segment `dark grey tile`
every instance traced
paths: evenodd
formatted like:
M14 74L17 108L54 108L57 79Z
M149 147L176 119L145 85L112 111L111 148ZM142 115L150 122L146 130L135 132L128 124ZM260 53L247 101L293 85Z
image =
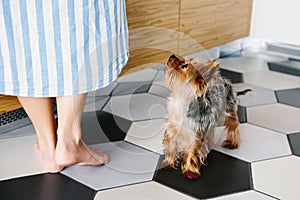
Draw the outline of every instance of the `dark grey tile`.
M19 108L19 109L14 110L1 114L0 115L0 137L2 134L6 134L6 133L14 130L31 124L31 122L23 108Z
M285 60L287 61L275 62L269 62L268 65L269 69L275 71L284 73L292 75L300 76L300 62L295 60Z
M170 169L159 169L156 173L154 180L158 182L174 189L181 192L185 193L197 198L211 198L219 195L223 195L248 190L252 188L251 171L251 167L249 163L243 161L224 154L213 150L209 154L207 160L208 165L201 168L201 176L195 180L191 180L186 178L182 176L180 168L176 170Z
M247 122L247 117L246 108L247 107L241 106L239 104L237 113L238 115L239 121L240 123L244 123Z
M150 87L152 83L153 82L120 82L115 88L112 93L113 96L117 96L124 95L133 94L146 93L148 92Z
M82 124L82 138L88 145L93 144L104 143L114 141L124 140L126 134L130 127L132 122L130 121L103 111L98 111L96 112L87 112L83 113Z
M275 91L276 97L277 95L278 102L289 105L294 106L300 108L300 88L294 88L296 89L291 89Z
M88 96L107 96L111 95L111 93L116 86L117 84L117 82L115 81L113 82L107 86L103 88L97 90L89 93Z
M243 76L242 74L238 72L234 72L226 69L222 69L221 67L220 72L220 74L224 77L228 79L233 83L242 83L243 81Z
M100 110L105 106L108 101L110 97L108 96L88 96L86 100L85 106L84 108L84 112L92 112Z
M85 200L93 199L95 195L95 191L69 178L64 175L59 173L55 174L44 174L13 179L8 180L0 182L0 199L7 200L17 200L21 199L36 200Z
M300 133L296 133L294 134L290 134L289 133L288 138L292 152L294 155L299 156L300 156Z

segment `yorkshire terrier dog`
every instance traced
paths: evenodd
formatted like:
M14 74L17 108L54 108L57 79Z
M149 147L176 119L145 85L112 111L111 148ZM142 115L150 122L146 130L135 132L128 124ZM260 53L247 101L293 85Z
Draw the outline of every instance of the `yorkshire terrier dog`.
M203 63L194 59L182 59L173 55L169 57L165 71L165 80L172 92L167 105L167 111L166 128L163 141L165 157L163 164L168 167L176 169L181 159L182 161L181 167L182 173L186 178L194 179L200 177L200 167L205 164L205 160L209 150L207 138L209 134L213 134L218 125L223 122L227 130L227 138L223 141L222 146L231 149L238 148L240 143L240 136L239 123L237 113L237 94L235 93L229 80L222 78L219 72L220 65L215 58Z

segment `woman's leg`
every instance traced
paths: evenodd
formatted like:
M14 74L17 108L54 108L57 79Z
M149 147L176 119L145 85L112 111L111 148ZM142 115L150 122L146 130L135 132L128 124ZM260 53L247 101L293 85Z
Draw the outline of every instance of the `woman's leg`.
M64 166L68 166L76 164L83 165L99 165L106 164L109 159L108 155L98 150L98 151L90 149L81 139L81 123L82 115L87 94L80 94L78 95L57 97L58 120L58 124L57 137L58 135L56 150L55 154L56 162L60 165Z
M56 126L53 111L53 107L51 98L44 98L22 97L18 97L19 100L32 122L36 131L37 136L36 149L39 153L45 169L50 172L56 172L60 171L64 168L56 164L55 159L55 151L57 138L56 133Z

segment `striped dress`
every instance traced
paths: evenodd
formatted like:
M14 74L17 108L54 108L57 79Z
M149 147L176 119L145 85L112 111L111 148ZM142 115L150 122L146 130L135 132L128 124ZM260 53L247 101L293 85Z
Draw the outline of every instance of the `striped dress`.
M128 43L128 30L126 16L125 0L0 0L0 94L30 97L51 97L71 95L84 93L102 88L108 85L116 78L127 61L129 56Z

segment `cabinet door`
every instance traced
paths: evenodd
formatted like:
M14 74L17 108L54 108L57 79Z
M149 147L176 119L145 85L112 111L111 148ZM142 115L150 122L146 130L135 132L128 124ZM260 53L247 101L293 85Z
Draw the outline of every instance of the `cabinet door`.
M155 65L158 63L164 63L171 53L177 53L178 47L178 39L177 34L179 22L179 0L127 0L126 3L127 15L129 30L129 38L130 58L126 67L121 73L124 74L131 71L135 71L143 68Z
M184 39L180 39L179 44L179 52L186 55L190 53L194 53L198 51L202 48L206 49L220 45L249 35L250 27L252 4L252 0L181 0L180 19L179 31L183 33L186 37L190 37L199 43L198 45L192 45Z
M21 106L17 98L18 97L12 96L10 96L0 95L0 114L2 114L10 111L15 110L19 108L21 108Z

